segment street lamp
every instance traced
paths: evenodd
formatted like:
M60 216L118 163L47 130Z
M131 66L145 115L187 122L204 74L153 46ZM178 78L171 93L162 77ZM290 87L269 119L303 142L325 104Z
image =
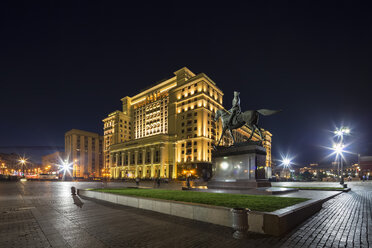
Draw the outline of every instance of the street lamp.
M65 180L65 176L66 172L71 176L70 169L71 169L71 165L73 165L73 163L68 163L68 161L66 160L62 160L61 158L61 164L59 166L59 172L63 171L63 175L62 179L63 181Z
M291 162L291 160L287 158L286 157L283 161L283 165L286 167L290 167L289 166Z
M350 133L350 129L346 127L342 127L338 129L337 129L334 131L335 135L339 138L339 142L334 145L333 148L336 154L336 161L338 156L340 160L340 168L341 172L340 183L342 185L344 185L343 168L342 157L343 159L344 146L343 141L344 135L349 135Z
M20 158L19 162L22 166L23 176L24 179L25 175L25 164L27 163L27 159L23 157L24 158Z
M284 177L288 178L293 176L291 172L291 168L290 165L294 163L292 162L293 156L292 158L288 157L288 154L287 156L283 155L281 155L282 157L282 159L278 161L282 162L280 164L281 167L282 165L282 173L284 173Z
M334 144L333 148L334 152L336 155L336 160L338 163L337 159L339 159L341 171L340 184L343 185L344 185L343 170L343 164L342 162L343 158L344 146L341 141L340 143Z
M346 127L341 127L343 128L337 129L334 131L334 134L342 140L344 135L346 135L350 134L350 129Z

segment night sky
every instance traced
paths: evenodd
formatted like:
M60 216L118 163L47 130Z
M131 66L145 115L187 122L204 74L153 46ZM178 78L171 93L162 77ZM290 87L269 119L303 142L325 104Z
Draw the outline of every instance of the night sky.
M305 165L311 162L328 162L323 159L330 152L320 146L331 146L332 131L343 124L352 128L352 135L347 138L347 142L354 142L348 149L356 153L372 155L371 109L372 83L372 17L368 6L359 5L356 1L340 1L327 5L310 2L259 1L244 5L193 5L189 3L126 5L112 5L111 1L53 1L36 4L32 1L13 1L8 4L2 2L0 8L0 114L1 118L0 139L1 152L21 152L39 162L38 155L51 151L7 148L17 146L64 146L64 132L74 128L103 133L102 119L109 113L121 107L121 97L136 95L140 90L160 80L174 76L173 72L185 66L195 73L205 72L224 93L224 107L230 108L234 89L240 91L242 110L267 108L284 110L281 114L260 119L260 125L273 134L273 155L280 159L280 153L296 156L294 162ZM348 161L356 160L356 155L349 155Z

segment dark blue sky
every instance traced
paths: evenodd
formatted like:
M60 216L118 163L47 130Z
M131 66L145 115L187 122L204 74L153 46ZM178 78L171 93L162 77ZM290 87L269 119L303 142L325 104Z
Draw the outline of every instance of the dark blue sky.
M195 73L203 72L210 76L225 93L224 105L230 109L233 90L241 91L241 104L243 110L264 108L283 109L281 114L261 119L261 126L273 132L273 154L278 158L280 152L296 155L296 161L303 164L320 160L329 152L319 146L330 146L331 129L342 124L352 127L352 135L348 139L355 143L349 148L357 153L372 154L371 112L372 18L367 7L353 1L340 1L327 5L310 2L259 1L243 5L216 5L154 4L132 5L114 5L108 1L54 1L36 4L29 1L13 2L0 5L0 80L1 84L0 109L1 122L0 135L0 146L64 146L64 132L73 128L102 133L102 120L109 112L121 108L120 99L127 95L134 95L140 90L157 81L171 76L179 68L186 66ZM19 151L39 161L35 151L3 149L0 152Z

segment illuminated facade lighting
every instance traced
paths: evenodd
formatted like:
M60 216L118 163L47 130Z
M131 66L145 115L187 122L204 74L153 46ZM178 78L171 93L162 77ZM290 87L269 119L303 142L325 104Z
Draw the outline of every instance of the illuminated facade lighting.
M113 178L126 178L131 177L152 178L156 177L169 178L176 178L182 176L182 170L194 170L196 174L203 169L211 169L212 146L220 136L222 129L221 123L213 120L215 110L223 108L222 103L223 93L210 78L203 73L196 75L187 68L183 68L175 72L175 76L160 83L132 97L127 96L122 99L123 110L109 114L103 121L104 125L105 165ZM266 166L271 167L271 134L267 131L263 131L266 139L267 159ZM246 137L250 135L250 130L247 126L234 131L237 141L244 141ZM121 138L120 128L116 128L121 121L126 123L126 136ZM226 135L221 143L227 145L233 141ZM258 140L259 136L255 133L253 139Z

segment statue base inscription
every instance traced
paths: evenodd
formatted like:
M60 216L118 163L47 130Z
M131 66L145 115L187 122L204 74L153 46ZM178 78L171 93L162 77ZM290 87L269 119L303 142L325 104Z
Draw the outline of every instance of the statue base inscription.
M238 189L238 190L262 187L271 187L271 184L268 180L267 175L272 171L268 172L271 168L266 167L266 149L259 145L259 143L250 141L250 142L240 143L230 147L216 147L216 150L212 154L212 178L208 183L208 188L213 189Z

